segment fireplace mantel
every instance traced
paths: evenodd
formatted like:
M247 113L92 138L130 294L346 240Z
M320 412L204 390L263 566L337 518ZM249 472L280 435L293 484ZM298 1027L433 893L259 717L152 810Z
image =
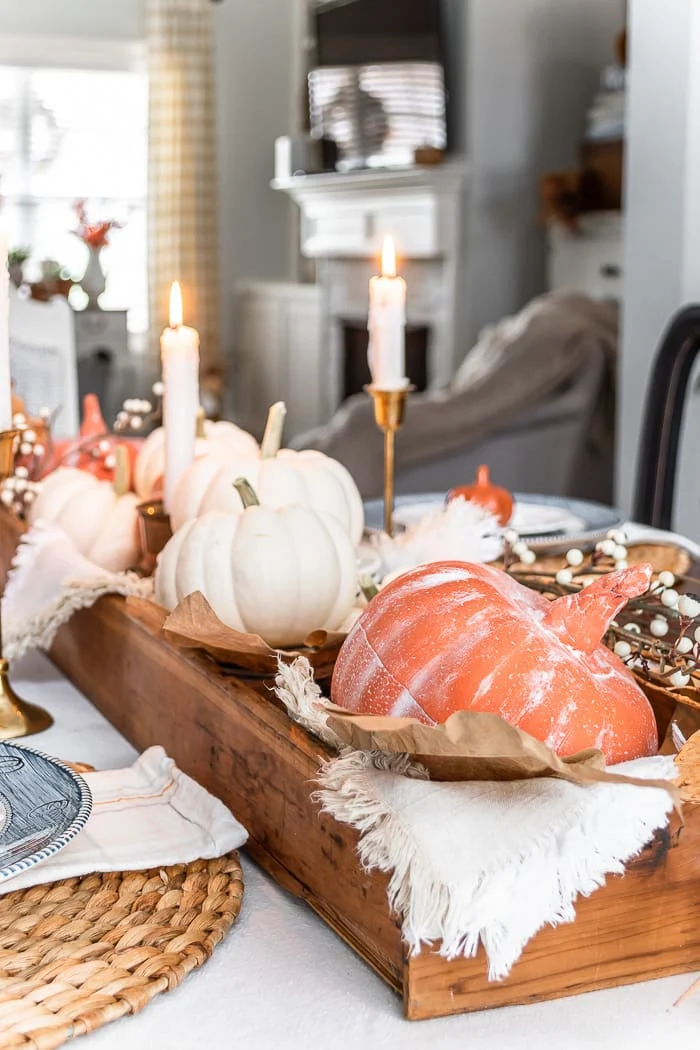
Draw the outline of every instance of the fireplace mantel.
M273 189L288 194L300 208L300 251L304 257L316 259L321 299L322 328L320 343L324 350L320 365L323 403L330 417L342 399L343 347L343 321L366 318L369 277L376 272L383 236L390 233L395 240L400 271L408 283L407 319L411 323L430 328L428 374L431 387L448 384L464 352L459 337L465 281L463 219L463 203L468 177L467 165L452 160L444 165L296 176L272 181Z

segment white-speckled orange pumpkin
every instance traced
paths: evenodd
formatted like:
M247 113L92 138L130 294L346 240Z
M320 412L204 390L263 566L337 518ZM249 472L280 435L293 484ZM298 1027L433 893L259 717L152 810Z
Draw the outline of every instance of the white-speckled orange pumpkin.
M657 752L657 725L649 702L624 665L600 642L608 625L627 600L647 590L652 567L640 566L605 575L582 591L552 602L516 582L511 576L488 566L453 562L432 563L406 573L380 592L354 626L339 654L332 681L332 700L349 710L371 714L414 717L429 724L444 722L454 711L467 709L494 713L543 741L564 757L591 746L601 749L610 764Z

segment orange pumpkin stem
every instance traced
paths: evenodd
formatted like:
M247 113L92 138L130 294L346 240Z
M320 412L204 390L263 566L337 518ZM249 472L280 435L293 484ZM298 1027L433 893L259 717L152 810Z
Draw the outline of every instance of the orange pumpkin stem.
M543 622L566 643L584 653L591 653L600 643L611 621L630 598L640 596L649 588L653 568L647 563L604 575L581 591L555 600L545 615Z
M482 465L478 467L476 478L476 484L479 486L490 486L490 474L488 466Z

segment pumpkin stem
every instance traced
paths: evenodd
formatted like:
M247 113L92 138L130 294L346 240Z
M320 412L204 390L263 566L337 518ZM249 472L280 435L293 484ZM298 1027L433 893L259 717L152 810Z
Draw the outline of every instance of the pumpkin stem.
M116 446L114 451L115 459L115 465L113 483L113 487L115 494L119 497L124 496L129 490L129 455L126 447L120 444Z
M286 410L286 402L280 401L272 405L269 410L267 422L260 448L261 459L275 458L281 446Z
M614 616L622 609L629 599L644 594L648 588L651 580L652 568L648 563L604 575L579 592L554 600L542 621L564 642L584 653L590 653L598 646Z
M233 483L234 488L236 489L241 499L244 509L247 509L254 506L259 506L260 502L255 491L249 481L243 477L239 477Z
M200 406L197 413L196 422L196 428L195 435L196 439L203 439L205 436L205 430L204 426L205 420L205 414L204 409Z

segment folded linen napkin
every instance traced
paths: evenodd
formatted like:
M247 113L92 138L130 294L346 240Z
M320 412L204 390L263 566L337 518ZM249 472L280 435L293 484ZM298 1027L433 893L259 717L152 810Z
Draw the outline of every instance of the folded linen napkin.
M93 796L93 809L85 829L58 854L0 885L0 894L71 877L98 872L139 870L218 857L245 844L247 832L222 803L178 769L161 746L147 749L130 768L83 774Z
M575 920L575 900L604 885L607 874L623 874L625 864L651 840L656 830L666 826L674 802L666 789L605 782L584 787L553 778L500 782L437 783L427 780L425 770L404 756L346 750L319 770L319 798L325 811L360 831L359 854L364 867L390 873L389 899L402 919L403 937L413 952L440 941L439 953L448 958L475 955L481 943L489 960L489 980L505 979L528 942L541 927ZM302 657L290 666L280 665L275 691L293 718L333 747L341 744L327 723L326 703ZM620 764L609 771L645 779L672 780L678 774L671 757L661 756Z
M58 629L79 609L90 607L104 594L132 595L147 598L153 594L153 581L129 572L114 573L101 568L82 555L68 535L58 526L36 524L23 536L17 549L2 600L2 609L5 656L15 658L34 648L49 650Z

